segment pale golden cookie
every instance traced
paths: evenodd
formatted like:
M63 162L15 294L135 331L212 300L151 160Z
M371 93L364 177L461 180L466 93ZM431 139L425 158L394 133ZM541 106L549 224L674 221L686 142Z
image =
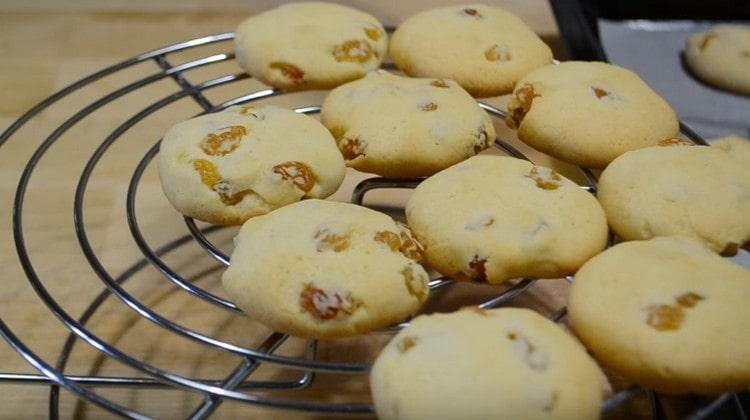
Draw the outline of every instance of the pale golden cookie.
M652 147L626 153L611 163L602 173L599 180L598 198L607 215L608 222L613 231L623 240L648 239L657 236L681 235L699 240L715 251L733 255L739 246L750 240L750 169L725 151L713 147L697 146L673 146L669 147Z
M568 306L570 320L575 331L599 361L624 377L648 388L671 394L693 393L716 394L750 387L750 304L750 271L714 254L697 242L681 237L664 237L648 240L621 243L591 259L577 273L571 287Z
M321 120L333 133L348 165L360 171L376 173L388 177L417 177L430 175L474 155L490 146L495 138L495 131L490 117L482 110L471 96L453 81L438 79L418 79L395 76L384 71L374 71L364 78L336 88L326 98L322 107Z
M387 52L387 35L381 23L373 16L352 8L331 3L317 2L304 2L283 5L251 17L242 22L236 30L235 47L237 61L250 75L272 86L286 90L327 89L364 76L366 72L379 67Z
M728 136L709 140L712 147L716 147L729 153L733 157L743 164L746 168L750 168L750 139L743 138L738 136Z
M407 220L416 237L425 248L425 255L430 266L445 275L461 280L472 280L498 283L519 277L554 278L573 273L587 260L604 248L607 236L607 226L604 213L594 197L569 180L551 170L526 161L509 157L485 155L471 158L425 180L415 190L406 205Z
M250 220L244 224L236 238L230 266L223 275L223 284L233 301L248 315L274 330L301 337L327 339L356 335L393 324L416 312L428 295L428 275L419 263L422 258L422 249L405 226L396 223L387 215L353 204L319 200L305 200Z
M735 25L718 25L709 31L694 34L688 39L685 49L685 58L688 66L695 76L708 83L717 87L750 96L750 27Z
M578 342L561 328L535 312L527 309L509 308L491 310L466 309L449 314L436 314L417 317L389 343L379 355L371 371L370 382L377 416L382 419L598 419L603 393L603 376L597 365Z
M218 113L208 114L179 123L170 129L162 140L158 160L158 169L163 191L173 206L184 215L215 224L241 224L250 217L266 213L274 209L309 197L324 198L334 193L342 183L345 173L345 164L330 133L316 119L274 106L254 107L237 105Z
M520 139L534 148L564 161L591 168L603 168L616 157L630 150L657 145L659 141L677 136L678 130L678 120L670 106L634 73L621 67L599 62L567 62L557 65L548 65L529 74L517 84L508 107L506 122L511 128L516 128Z
M552 62L551 49L518 17L502 9L481 4L468 4L443 7L421 12L405 20L393 34L390 45L390 52L396 66L411 76L453 79L474 96L494 96L510 92L516 82L531 70Z

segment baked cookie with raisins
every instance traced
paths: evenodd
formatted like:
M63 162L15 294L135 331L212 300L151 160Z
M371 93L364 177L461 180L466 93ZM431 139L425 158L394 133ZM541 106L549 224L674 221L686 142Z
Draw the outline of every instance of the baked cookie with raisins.
M750 167L750 139L732 135L730 136L722 137L709 140L711 146L718 148L727 152L733 157L747 167Z
M428 275L421 265L422 249L405 226L397 223L385 214L353 204L311 199L290 205L245 222L236 238L230 266L222 276L224 287L233 301L248 315L274 330L300 337L326 339L350 336L389 326L415 313L428 296Z
M439 79L424 79L401 77L382 71L375 71L368 74L365 78L340 86L329 93L322 106L321 121L334 135L348 166L361 171L374 173L387 177L417 177L431 175L476 154L490 146L495 138L494 126L486 112L480 108L474 99L454 81Z
M734 255L738 248L750 240L750 172L747 165L725 151L715 147L695 146L672 146L668 147L651 147L626 153L613 161L602 173L599 180L598 198L604 209L612 229L622 240L649 239L653 237L677 235L690 237L703 243L711 249L726 255Z
M407 220L415 235L424 247L428 264L439 272L458 280L471 280L497 284L513 278L556 278L573 273L586 261L604 248L607 237L607 226L604 212L594 197L573 182L551 170L520 159L502 156L487 155L473 157L436 174L422 182L414 191L406 206Z
M247 106L234 106L221 112L204 115L176 124L166 134L161 143L158 159L158 169L163 191L173 206L184 215L211 223L227 225L241 224L249 218L306 198L324 198L334 193L342 182L347 169L330 133L315 119L290 110L274 106L255 107Z
M261 81L274 87L287 90L328 89L364 76L367 72L380 66L387 52L387 34L381 23L374 17L361 11L337 4L320 2L303 2L286 4L251 17L241 23L235 33L236 60L247 73Z
M669 105L634 73L624 68L600 62L565 62L558 65L548 65L532 72L519 81L507 106L508 116L506 120L507 125L517 130L519 139L536 149L564 161L589 168L603 168L616 157L630 150L657 145L659 141L675 137L678 132L678 121L675 113Z
M375 409L379 419L598 419L603 396L608 386L600 369L580 343L553 322L529 309L509 308L489 310L465 308L454 313L419 316L393 338L376 359L370 374L370 383Z
M493 96L509 93L517 81L534 69L552 62L553 58L550 48L519 18L506 10L481 4L469 4L444 7L423 11L405 20L392 35L390 53L395 65L409 76L453 79L474 96L481 97Z
M590 260L577 273L570 289L568 307L571 324L577 334L598 360L627 379L645 387L667 394L695 393L710 395L750 388L750 305L750 271L713 253L698 242L684 237L662 237L649 240L620 243Z
M717 25L709 31L692 34L687 41L684 52L685 61L692 73L701 80L716 87L745 95L750 95L750 26L730 25Z

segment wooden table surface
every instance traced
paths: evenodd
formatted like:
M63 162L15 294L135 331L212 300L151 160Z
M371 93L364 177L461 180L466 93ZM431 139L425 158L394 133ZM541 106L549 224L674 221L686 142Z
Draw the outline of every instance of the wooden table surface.
M136 54L179 41L233 30L243 17L270 7L276 2L239 0L204 1L46 0L39 1L5 0L0 5L0 130L5 128L36 103L78 79ZM72 210L75 187L93 150L119 125L139 111L180 89L171 78L163 78L101 107L68 130L43 155L31 177L23 208L23 232L31 262L48 293L73 317L79 316L104 286L85 259L75 233ZM0 316L28 346L48 363L54 365L68 331L35 294L22 270L11 233L11 206L22 169L40 144L59 125L86 106L126 84L161 71L153 60L101 79L42 112L0 148L0 241L3 291L0 295ZM128 229L125 210L127 185L138 161L170 125L189 117L201 110L189 97L158 110L125 132L95 166L83 201L83 222L92 248L106 270L115 277L143 258ZM221 353L168 332L143 319L116 298L109 297L87 325L95 335L133 357L166 370L192 378L222 379L238 365L238 357ZM205 334L250 347L257 346L269 333L260 325L203 302L176 287L148 265L125 283L126 291L162 316ZM149 165L139 186L135 205L140 229L153 249L188 233L184 223L162 195L153 165ZM169 418L188 415L202 401L199 394L168 389L95 388L101 395L152 416ZM188 244L163 258L175 271L208 291L221 295L220 267L195 244ZM307 391L271 395L320 401L369 401L366 376L319 375ZM49 387L0 383L0 418L42 417L48 414ZM65 373L85 375L146 376L79 341L74 348ZM517 13L562 56L556 28L549 5L544 1L492 1ZM331 360L370 361L388 337L367 337L321 344L318 355ZM397 25L405 15L451 1L373 2L358 0L347 3L376 15L387 25ZM535 286L519 303L550 311L561 305L562 281L551 281ZM456 287L444 296L436 295L432 305L448 308L473 302L498 291L497 287ZM60 408L62 417L106 417L106 412L63 391ZM215 413L219 417L286 417L287 413L227 402ZM258 82L244 81L207 91L207 97L215 103L258 89ZM0 372L37 373L5 344L0 344ZM185 73L191 83L241 71L233 61ZM267 102L290 106L319 104L325 92L310 92L275 98ZM370 204L397 207L403 204L407 191L374 191L365 201ZM169 56L174 65L205 55L231 51L229 42ZM295 379L300 373L264 365L250 378L260 380ZM355 183L368 176L351 171L344 186L333 198L347 201ZM231 252L232 228L209 236L226 252ZM304 342L292 338L279 349L280 354L301 356ZM496 124L499 135L533 156L539 156L518 142L502 123ZM575 179L579 175L571 167L539 157ZM487 102L502 105L505 98L492 98Z

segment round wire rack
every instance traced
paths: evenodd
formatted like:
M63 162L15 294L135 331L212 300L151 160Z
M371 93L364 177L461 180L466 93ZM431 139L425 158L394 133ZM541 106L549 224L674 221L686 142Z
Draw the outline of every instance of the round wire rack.
M350 403L283 397L312 386L318 375L367 375L370 363L330 360L319 357L316 340L306 341L302 356L279 355L274 352L288 339L287 335L272 332L256 347L243 346L200 332L156 311L125 288L125 283L144 269L155 269L178 291L212 305L214 310L236 314L240 312L235 304L199 286L164 260L169 254L190 244L197 244L220 266L227 266L230 258L208 237L224 227L200 226L191 219L184 218L186 232L174 240L155 246L149 243L139 222L136 199L143 175L159 150L158 138L144 152L127 183L127 195L124 202L128 229L142 257L118 274L106 268L89 235L85 202L90 182L103 158L126 132L171 104L184 99L194 101L204 113L219 111L229 106L293 94L265 87L215 103L205 94L213 89L249 79L245 73L226 74L197 83L192 83L186 75L190 71L207 68L233 59L233 53L217 52L174 65L169 59L185 51L209 47L223 51L231 49L232 33L222 33L175 44L136 56L92 74L66 87L38 104L9 126L0 136L0 146L5 146L20 129L32 124L42 113L83 88L145 62L155 63L159 69L144 77L127 83L74 112L50 132L31 154L20 176L12 206L12 231L18 259L31 287L41 301L69 332L55 362L49 362L27 345L4 320L0 319L0 332L10 346L41 374L0 373L0 381L15 384L35 384L49 387L49 416L59 418L61 388L110 412L130 418L145 418L149 416L102 394L98 389L145 388L174 388L201 395L201 401L188 417L207 418L225 401L327 415L374 415L371 402ZM77 242L87 262L104 287L77 317L48 290L54 279L41 276L36 269L41 257L33 257L26 240L25 209L31 178L50 149L64 134L113 101L133 94L153 84L170 79L177 84L177 90L154 101L148 106L119 122L91 153L74 187L73 223ZM87 324L112 296L144 320L215 352L230 354L238 360L234 369L227 377L216 379L197 379L161 368L125 351L92 331ZM74 348L80 344L88 345L102 356L140 372L140 376L71 375L65 371ZM651 418L664 417L660 396L648 390L630 386L615 393L603 402L602 411L605 416L640 398L646 401ZM692 397L688 417L695 419L707 418L720 407L730 404L740 418L745 418L737 394L725 394L715 398ZM414 189L420 179L387 179L374 177L363 180L353 190L351 202L362 205L367 192L379 189ZM494 308L508 303L532 287L535 279L522 279L478 304L483 308ZM274 365L297 372L295 380L248 380L262 365ZM507 142L496 139L494 145L508 155L527 160L527 156ZM582 176L588 183L581 187L596 194L596 179L588 169L580 168ZM433 292L454 284L449 278L434 278L429 285ZM505 119L505 112L487 103L479 103L494 118ZM704 140L686 126L681 125L681 132L695 143L706 144ZM298 113L315 114L321 110L317 104L295 108ZM370 335L392 334L407 325L406 321ZM563 307L549 316L556 322L564 321L567 311Z

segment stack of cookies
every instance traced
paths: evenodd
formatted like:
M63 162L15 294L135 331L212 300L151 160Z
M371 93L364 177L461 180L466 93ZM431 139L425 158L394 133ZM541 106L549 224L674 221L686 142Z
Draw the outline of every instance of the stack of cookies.
M750 312L744 302L750 299L750 272L718 256L735 254L750 238L750 173L747 169L747 145L728 141L721 149L698 146L677 137L679 124L673 109L630 70L594 61L553 64L551 50L518 18L505 10L480 4L450 6L422 12L405 20L390 38L377 18L357 10L328 3L288 4L249 18L236 32L236 60L254 78L282 90L331 89L321 108L321 121L274 106L236 106L177 124L162 139L158 168L166 197L183 215L216 224L242 225L223 283L228 294L247 315L278 331L306 338L333 339L376 331L416 315L429 296L428 268L457 281L497 284L520 278L557 278L575 275L569 299L570 322L580 342L551 321L528 309L468 310L416 318L389 343L373 366L371 382L376 411L381 418L420 418L440 413L440 417L597 418L608 383L587 348L600 363L635 383L667 393L715 394L750 386ZM510 94L506 122L525 143L552 156L583 167L602 169L597 197L552 169L517 158L479 154L495 142L495 126L473 97ZM424 178L406 204L407 226L366 207L324 200L341 186L347 167L389 178ZM379 70L389 48L394 63L407 77ZM622 243L606 250L610 228Z

